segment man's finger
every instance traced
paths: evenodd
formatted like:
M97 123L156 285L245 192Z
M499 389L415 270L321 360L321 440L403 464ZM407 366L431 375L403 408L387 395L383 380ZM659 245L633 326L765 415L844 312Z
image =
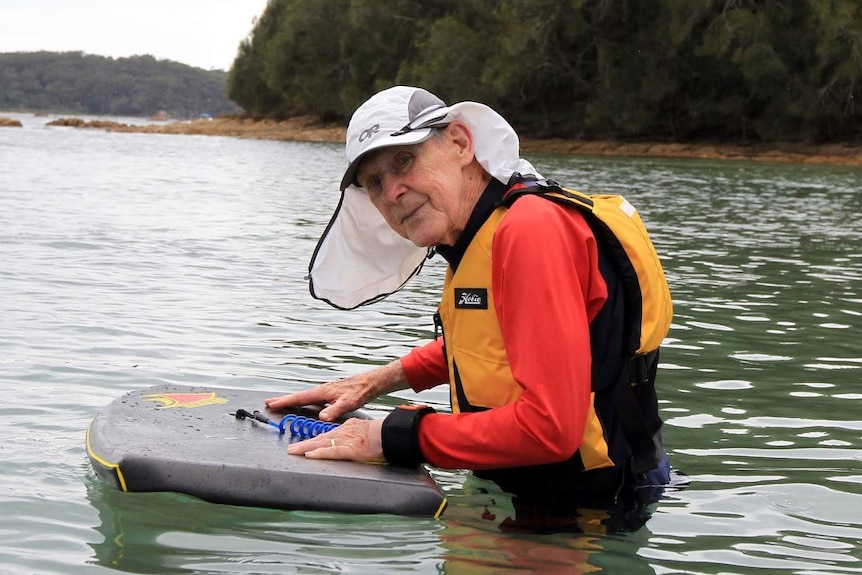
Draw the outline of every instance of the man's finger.
M305 390L280 396L265 399L264 402L267 407L274 408L280 408L300 406L325 403L326 399L321 393L319 387Z

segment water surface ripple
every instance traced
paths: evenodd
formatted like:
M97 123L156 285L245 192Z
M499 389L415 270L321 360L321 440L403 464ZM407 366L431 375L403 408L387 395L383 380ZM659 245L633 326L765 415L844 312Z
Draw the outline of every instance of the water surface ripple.
M452 502L443 520L282 511L214 505L175 494L125 494L109 488L93 475L84 450L84 431L99 409L124 392L149 385L173 383L288 391L351 374L396 357L429 337L444 267L433 259L410 288L377 306L346 313L310 299L304 278L307 260L334 204L343 160L339 146L208 137L123 134L45 127L46 118L23 116L25 128L0 130L0 374L6 400L0 408L2 512L0 519L0 573L496 573L517 571L572 573L862 573L862 391L862 356L857 334L862 326L862 175L857 168L720 162L533 156L542 172L585 191L624 193L640 210L664 259L675 302L675 320L662 352L659 387L672 463L689 481L687 488L668 491L645 526L630 533L604 534L586 517L577 530L511 530L512 504L506 496L464 472L432 470ZM406 392L376 401L369 409L378 415L415 394ZM446 410L446 389L422 393L422 401Z

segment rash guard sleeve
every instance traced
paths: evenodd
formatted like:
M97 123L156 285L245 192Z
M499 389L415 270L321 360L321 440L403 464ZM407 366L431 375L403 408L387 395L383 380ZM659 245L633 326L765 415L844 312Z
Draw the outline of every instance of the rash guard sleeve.
M592 232L581 214L538 197L525 196L516 202L498 227L492 243L492 287L495 305L512 374L522 391L518 399L510 404L480 412L452 414L430 414L422 419L419 428L419 445L426 462L444 468L479 470L554 463L570 458L580 446L590 405L591 373L590 323L607 299L607 288L599 271L597 246Z
M418 392L446 382L448 378L448 369L443 350L443 338L439 338L415 349L400 359L401 365L408 382L413 390Z

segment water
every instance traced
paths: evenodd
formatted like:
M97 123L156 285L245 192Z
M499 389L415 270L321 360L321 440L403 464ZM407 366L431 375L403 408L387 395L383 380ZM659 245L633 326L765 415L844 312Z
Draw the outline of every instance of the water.
M545 573L862 573L862 352L858 343L862 317L862 172L857 168L687 161L531 156L544 172L584 190L622 192L639 207L664 258L675 301L675 319L663 352L659 385L672 464L689 477L689 487L668 492L644 527L632 533L515 532L506 528L512 502L463 472L432 471L451 501L443 520L282 511L214 505L174 494L126 494L105 486L89 468L84 446L84 430L100 408L127 391L162 382L287 391L361 371L402 354L432 334L431 316L444 269L433 262L409 289L375 307L343 313L310 299L304 277L309 254L335 199L342 159L339 146L200 137L130 134L43 127L47 118L24 117L24 129L0 129L0 379L5 401L0 409L0 573L499 573L520 570ZM369 406L374 413L415 397L406 391ZM444 410L448 396L443 389L422 393L422 400Z

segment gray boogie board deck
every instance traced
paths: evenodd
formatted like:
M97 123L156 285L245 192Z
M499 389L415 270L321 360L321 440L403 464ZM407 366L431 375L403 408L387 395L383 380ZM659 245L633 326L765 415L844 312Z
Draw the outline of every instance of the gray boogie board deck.
M435 482L423 467L408 468L356 462L316 460L286 454L286 449L291 439L289 433L281 435L276 427L250 419L238 419L233 415L237 410L258 411L277 424L286 413L268 410L263 400L279 393L220 388L160 385L127 393L103 408L91 423L86 433L86 448L94 470L108 483L128 492L170 491L194 496L210 502L294 510L313 510L358 513L386 513L417 516L439 516L445 508L446 500ZM308 417L316 417L318 411L308 408L290 411ZM348 416L367 417L359 411Z

